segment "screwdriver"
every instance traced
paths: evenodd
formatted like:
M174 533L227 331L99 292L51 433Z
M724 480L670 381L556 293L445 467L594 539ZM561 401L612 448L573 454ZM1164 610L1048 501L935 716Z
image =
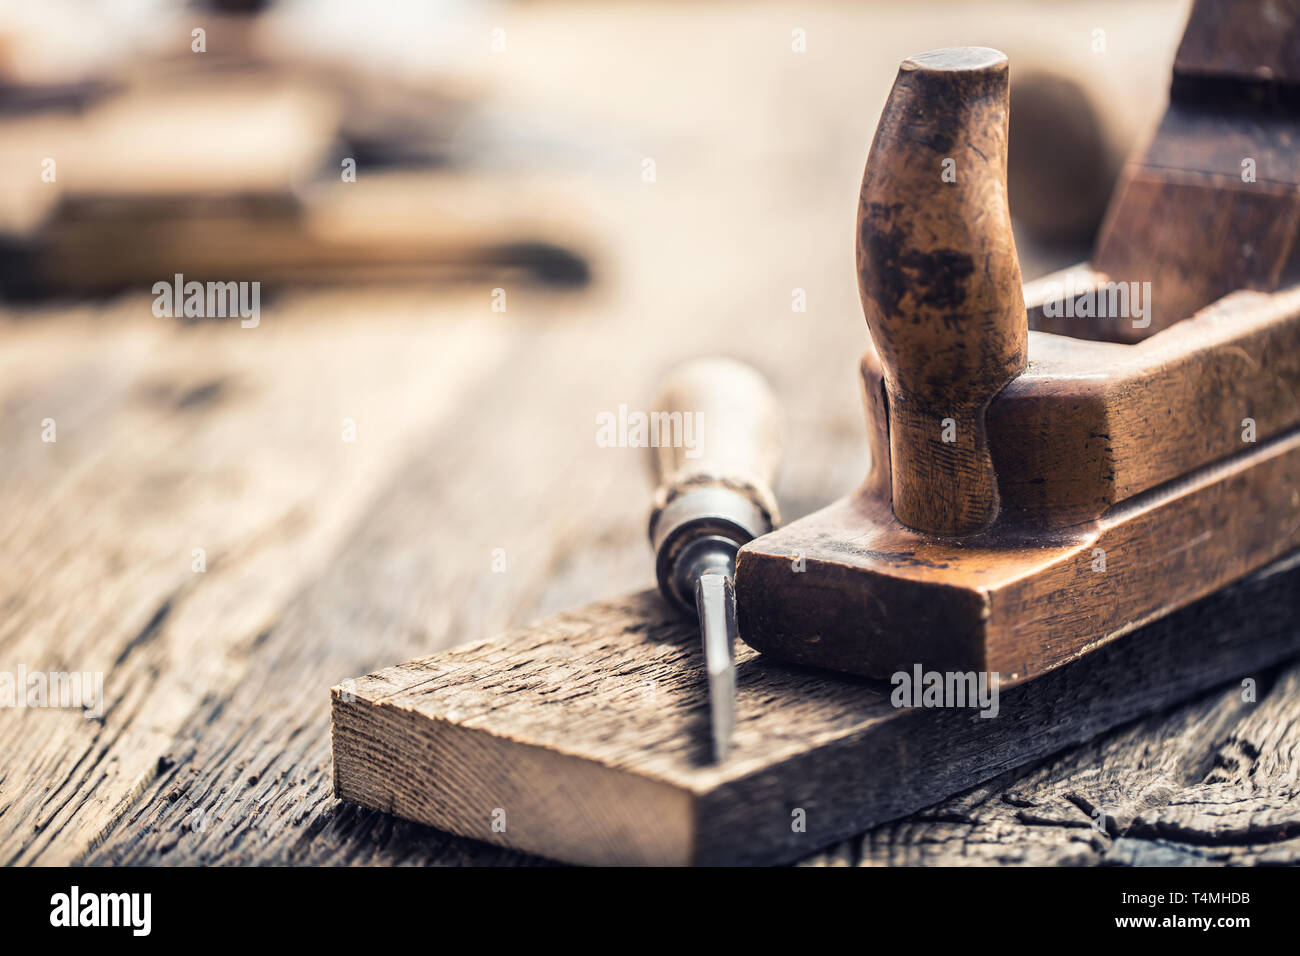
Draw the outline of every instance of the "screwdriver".
M683 613L697 615L702 636L710 699L713 760L725 760L735 722L735 672L733 644L737 636L734 588L736 553L745 543L772 530L780 519L771 488L780 454L780 415L776 397L761 374L742 362L725 358L700 358L679 365L666 376L650 417L651 464L656 486L649 530L659 587L665 598Z

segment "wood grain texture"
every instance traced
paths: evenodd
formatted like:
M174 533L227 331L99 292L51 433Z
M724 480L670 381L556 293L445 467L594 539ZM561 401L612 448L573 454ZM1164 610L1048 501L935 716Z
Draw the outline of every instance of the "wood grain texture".
M1163 713L1148 717L1026 770L1013 771L898 822L884 825L808 860L811 865L933 866L1048 865L1190 866L1223 865L1295 865L1300 853L1295 777L1297 691L1300 687L1300 668L1293 664L1257 673L1257 699L1246 701L1240 684L1230 684Z
M573 612L503 639L448 651L345 683L333 689L334 788L343 798L474 838L574 862L600 864L706 864L780 861L903 813L1136 716L1164 708L1181 697L1271 664L1300 647L1295 623L1300 557L1161 621L1046 677L1002 692L998 716L982 718L972 709L894 709L886 686L785 665L745 650L738 659L738 720L731 757L719 766L708 762L703 665L692 626L680 624L656 596L646 593ZM1247 604L1257 612L1249 629L1239 616ZM791 825L799 809L806 813L807 830Z
M0 858L9 863L69 862L88 848L174 759L169 757L191 714L229 695L295 592L322 572L388 474L387 461L417 432L452 412L454 396L509 351L509 337L469 319L412 334L410 304L370 302L367 321L312 328L307 314L278 310L256 330L218 324L183 328L152 319L147 298L135 298L114 309L5 326L3 438L8 454L4 480L5 601L11 609L0 624L0 669L102 671L106 704L102 720L85 720L78 711L0 709L0 745L7 757L0 820ZM433 372L447 385L449 402L430 401L422 377ZM328 387L338 403L314 408L302 400ZM57 442L43 444L38 426L48 416L57 423ZM343 417L357 422L358 443L342 441ZM203 571L195 570L195 548L203 549Z

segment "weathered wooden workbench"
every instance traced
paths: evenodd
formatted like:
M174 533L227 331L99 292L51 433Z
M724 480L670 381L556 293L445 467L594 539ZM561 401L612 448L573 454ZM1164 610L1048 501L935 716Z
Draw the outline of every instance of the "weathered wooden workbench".
M714 351L735 353L767 370L789 405L788 463L778 491L794 517L853 487L867 467L854 374L864 337L848 241L862 158L897 60L915 50L978 40L1015 51L1008 34L1086 49L1097 7L1057 13L1052 33L983 8L977 38L954 16L929 23L839 8L746 16L693 9L601 22L587 6L563 15L520 12L502 68L506 102L550 110L600 157L575 167L562 157L537 177L610 245L595 288L577 297L511 288L507 313L490 311L490 291L291 294L264 301L260 327L154 319L147 294L93 306L6 309L0 328L0 668L103 670L107 703L100 721L62 710L0 710L0 863L250 864L440 864L537 862L341 803L331 796L328 688L340 680L649 584L653 576L643 530L648 497L642 450L597 447L596 414L648 401L657 375L679 357ZM833 848L809 847L811 864L1300 862L1300 662L1260 676L1254 704L1234 684ZM1148 91L1154 114L1181 22L1181 3L1114 17L1101 76ZM1021 244L1027 274L1065 263L1053 253ZM808 30L808 54L790 53L791 28ZM57 443L41 441L44 418L57 420ZM805 290L807 312L791 312L792 290ZM657 182L642 182L643 158L655 159ZM1092 825L1097 807L1114 821L1103 833ZM355 421L356 441L343 441L343 418ZM206 571L193 571L194 548L205 550Z

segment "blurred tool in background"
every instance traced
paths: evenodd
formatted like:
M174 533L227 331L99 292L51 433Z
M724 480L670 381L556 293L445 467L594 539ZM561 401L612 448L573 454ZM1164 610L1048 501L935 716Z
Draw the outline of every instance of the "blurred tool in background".
M346 48L347 7L225 2L194 10L156 3L128 23L75 24L66 6L44 4L0 25L0 169L8 188L0 202L0 291L9 296L98 293L148 287L177 273L197 281L251 278L267 283L385 281L450 282L516 279L579 287L590 279L584 237L571 209L533 187L521 188L481 161L492 145L471 134L486 95L450 58L466 22L480 24L463 2L399 7L428 31L378 56L373 31ZM55 38L86 33L112 35L120 44L92 44L67 59L50 55ZM445 71L416 68L410 54L417 46L436 65L439 49L448 60Z

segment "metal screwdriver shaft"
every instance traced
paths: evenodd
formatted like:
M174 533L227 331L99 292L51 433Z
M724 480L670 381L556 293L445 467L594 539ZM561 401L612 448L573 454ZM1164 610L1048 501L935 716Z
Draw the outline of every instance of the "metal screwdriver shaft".
M651 455L657 485L650 527L659 585L666 598L684 612L698 615L709 687L714 760L725 760L736 721L734 643L737 637L734 580L736 553L743 544L773 529L778 517L771 489L779 452L779 418L776 400L763 378L753 368L728 359L698 359L677 368L667 379L654 409L687 433L686 422L691 424L692 445L660 435Z
M731 574L710 570L700 575L696 582L695 595L703 642L709 688L714 760L719 761L726 759L735 723L735 703L736 689L734 651L734 641L737 635L733 581Z

